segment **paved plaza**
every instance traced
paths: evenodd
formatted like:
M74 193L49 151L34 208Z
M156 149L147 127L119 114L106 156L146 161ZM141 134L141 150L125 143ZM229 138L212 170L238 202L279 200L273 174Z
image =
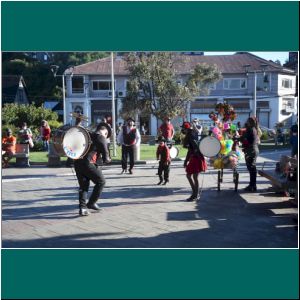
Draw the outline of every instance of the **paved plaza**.
M45 166L33 166L25 169L13 168L2 169L2 247L7 248L293 248L298 246L298 231L296 225L297 207L289 198L270 192L270 183L266 178L258 177L258 193L246 193L241 190L248 184L249 176L244 163L240 167L240 178L239 191L235 192L230 169L224 172L224 181L221 186L221 191L217 192L217 171L210 168L208 172L199 176L201 191L200 199L196 202L185 202L190 195L190 189L185 174L182 161L174 161L171 168L170 183L165 186L158 186L157 164L149 162L135 166L133 175L126 174L120 175L121 167L114 165L105 167L103 172L106 178L106 185L99 205L104 209L87 217L78 217L78 185L72 168L49 168ZM279 159L279 155L289 153L261 153L258 163L258 169L265 160L271 162ZM276 167L274 162L271 167Z

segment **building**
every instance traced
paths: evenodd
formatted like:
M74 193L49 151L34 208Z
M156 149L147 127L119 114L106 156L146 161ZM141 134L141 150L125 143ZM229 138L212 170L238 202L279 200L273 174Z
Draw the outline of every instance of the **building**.
M246 52L238 52L233 55L218 55L214 56L196 55L188 55L184 56L185 62L178 71L181 76L181 82L185 81L194 67L199 63L216 64L224 77L218 82L210 86L210 92L208 96L198 95L191 104L187 113L188 119L196 117L203 121L208 120L208 114L214 109L216 104L224 101L233 105L238 115L238 121L243 122L252 114L254 103L254 94L256 94L257 115L262 126L273 128L277 122L286 122L288 127L296 118L297 99L295 95L296 77L294 71ZM104 58L96 61L77 66L72 69L72 75L66 69L66 114L76 111L88 116L91 123L97 123L106 115L111 115L112 100L111 83L111 67L110 58ZM114 57L114 64L116 103L116 110L117 122L122 122L118 117L118 112L121 106L122 99L126 94L126 89L128 78L128 73L125 62L122 57ZM140 123L146 123L151 135L155 135L159 123L154 116L143 117ZM256 76L256 93L254 90Z
M3 75L2 78L2 105L7 104L5 103L25 104L29 104L28 94L26 86L24 79L21 75Z

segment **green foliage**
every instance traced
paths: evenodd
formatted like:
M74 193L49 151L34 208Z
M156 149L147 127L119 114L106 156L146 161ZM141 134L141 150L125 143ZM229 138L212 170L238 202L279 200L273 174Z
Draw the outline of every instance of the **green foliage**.
M13 125L18 127L24 122L26 122L32 131L39 128L41 124L41 120L53 121L57 121L58 117L57 113L43 107L37 107L33 104L29 105L5 104L2 110L2 120L3 126L9 126Z
M48 123L51 129L51 131L53 131L62 126L63 126L63 123L56 120L49 120Z
M185 82L179 83L180 75L176 72L185 65L184 56L177 55L173 53L162 52L158 53L138 54L131 54L126 58L127 68L130 74L130 79L128 85L128 92L123 101L123 107L121 111L122 117L143 112L150 113L156 116L157 118L162 119L166 116L173 118L176 116L184 116L186 112L188 103L201 93L208 93L208 84L216 82L221 79L221 74L217 67L204 64L200 64L196 66L192 73Z
M21 52L3 52L2 57L2 75L22 75L25 81L30 101L40 105L49 99L53 100L62 98L62 80L59 76L55 78L50 69L50 65L38 61L28 56ZM60 75L71 65L77 65L86 63L109 55L107 52L55 52L51 61L50 64L54 64L59 66L58 76Z
M268 140L269 138L268 132L266 131L262 131L262 136L259 138L262 140Z

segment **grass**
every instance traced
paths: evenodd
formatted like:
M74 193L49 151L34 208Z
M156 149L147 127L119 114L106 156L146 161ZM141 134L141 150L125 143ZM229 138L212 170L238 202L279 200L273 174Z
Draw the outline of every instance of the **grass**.
M142 144L141 146L140 159L143 160L156 160L156 153L157 145L152 145ZM48 161L47 152L32 152L31 150L30 155L30 162L35 163L45 163L45 165ZM260 150L272 150L289 149L291 145L280 145L276 146L272 143L268 144L263 143L259 146ZM186 156L187 150L180 145L176 145L176 146L179 150L179 156L180 158L184 158ZM121 147L117 146L117 156L112 158L114 160L112 161L117 161L121 160ZM66 161L68 157L61 157L61 161ZM15 163L15 158L14 158L9 162L14 163ZM111 153L112 155L112 150Z
M157 145L152 145L142 144L141 146L140 159L143 160L155 160L156 158L156 153ZM48 161L47 152L32 152L31 150L30 155L30 162L33 163L47 163ZM178 147L179 151L179 157L184 157L186 156L187 150L180 145L175 146ZM115 161L121 160L121 147L117 146L117 156L112 158L114 162ZM68 157L61 157L61 161L66 161ZM14 163L15 163L15 158L14 158L9 162ZM111 153L112 155L112 151L111 149Z

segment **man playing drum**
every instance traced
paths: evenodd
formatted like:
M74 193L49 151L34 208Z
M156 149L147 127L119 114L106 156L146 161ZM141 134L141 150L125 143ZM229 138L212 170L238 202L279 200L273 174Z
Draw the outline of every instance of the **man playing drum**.
M99 123L95 131L96 132L90 132L91 142L91 146L87 152L82 158L74 160L74 166L79 185L79 215L84 216L90 215L89 214L88 208L99 212L100 208L96 203L101 194L105 184L105 179L102 173L101 169L96 162L100 155L102 156L103 163L109 163L110 161L106 140L111 134L111 128L104 123ZM90 181L91 181L95 184L91 195L88 200L88 193Z

